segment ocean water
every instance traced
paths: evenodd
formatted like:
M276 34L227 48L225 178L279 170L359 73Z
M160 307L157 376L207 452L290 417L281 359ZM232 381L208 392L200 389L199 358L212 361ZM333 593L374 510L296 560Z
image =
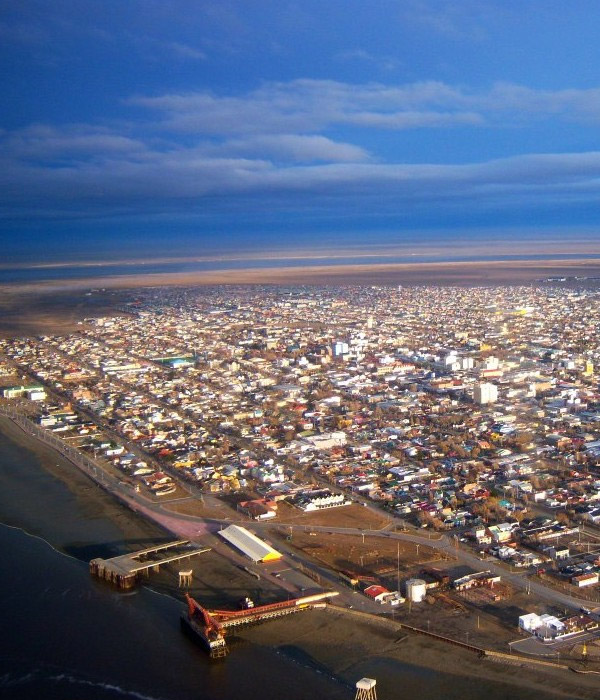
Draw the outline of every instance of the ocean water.
M124 698L156 700L259 700L281 699L281 688L290 700L325 697L350 698L353 694L346 683L315 673L312 667L271 649L239 639L230 657L223 662L211 662L202 648L181 632L179 618L182 603L145 587L122 593L88 575L88 558L113 554L123 549L123 535L115 522L103 516L99 509L43 469L36 455L0 436L0 598L3 607L0 617L0 697L17 699L98 700Z

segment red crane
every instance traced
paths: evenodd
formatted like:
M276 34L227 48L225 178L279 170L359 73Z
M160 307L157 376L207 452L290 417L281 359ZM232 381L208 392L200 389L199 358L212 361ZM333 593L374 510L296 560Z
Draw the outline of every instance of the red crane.
M187 615L182 616L182 620L194 633L200 637L210 652L211 658L218 658L227 655L227 648L224 637L228 628L235 626L269 619L311 608L317 604L324 605L323 601L335 596L338 592L323 592L292 600L269 604L236 611L218 610L210 610L206 609L186 593L187 609Z
M212 617L208 610L204 608L194 599L186 593L186 598L188 606L188 614L190 619L194 620L199 624L203 625L205 634L208 639L214 639L223 638L224 630L220 623Z

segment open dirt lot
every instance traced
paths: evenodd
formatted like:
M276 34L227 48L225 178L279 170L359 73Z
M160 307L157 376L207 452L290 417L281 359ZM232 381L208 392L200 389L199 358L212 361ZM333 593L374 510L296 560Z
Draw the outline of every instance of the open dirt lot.
M74 332L78 327L78 322L89 316L100 316L116 313L116 308L125 296L123 292L95 292L89 295L85 288L68 292L54 291L50 292L42 290L21 292L4 285L0 290L0 337L12 337L48 335L62 335Z
M380 514L356 504L306 513L284 502L280 502L278 506L277 517L278 522L302 525L311 525L329 527L341 527L367 529L380 529L392 522L384 512Z
M174 503L165 503L165 509L179 514L207 518L237 520L246 520L247 518L224 502L214 497L205 496L202 501L196 498L190 497L186 500Z
M416 546L411 543L392 541L384 538L364 536L364 541L360 535L348 535L317 533L313 536L309 533L294 531L289 544L305 554L335 570L361 576L379 576L392 573L396 576L399 561L401 574L404 579L409 571L413 571L423 564L439 561L439 555L437 551L424 545L419 545L418 554ZM289 536L289 531L282 527L277 533L282 537Z
M277 515L273 522L287 525L356 528L364 530L375 530L383 528L391 522L385 513L378 513L358 505L354 505L328 509L312 513L306 513L284 502L280 502L278 506ZM235 521L245 521L249 519L231 506L227 501L211 495L205 495L202 500L192 498L176 503L166 504L167 509L177 513L207 518L224 519Z

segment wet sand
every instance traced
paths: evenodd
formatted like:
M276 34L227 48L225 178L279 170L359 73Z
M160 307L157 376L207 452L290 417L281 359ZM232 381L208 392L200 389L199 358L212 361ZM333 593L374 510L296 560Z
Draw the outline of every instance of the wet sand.
M8 442L25 449L33 454L47 474L40 474L40 480L49 475L66 486L90 527L90 533L80 532L81 523L67 511L59 510L55 513L41 512L36 507L34 493L38 488L51 489L51 481L46 479L42 485L36 479L36 470L23 465L22 478L11 472L10 465L4 465L0 471L0 489L11 494L11 499L3 499L1 515L5 524L22 528L32 534L40 536L62 551L86 562L97 556L109 557L173 538L167 531L152 521L139 517L99 487L88 477L48 445L33 439L7 418L0 416L0 443ZM94 529L93 524L108 521L113 524L112 528ZM97 542L103 537L111 538L103 542Z
M523 700L546 700L562 698L596 698L598 693L598 678L580 676L565 670L535 669L495 662L438 641L407 632L390 622L366 622L330 608L327 612L313 611L295 616L292 625L284 620L277 621L242 632L241 637L251 636L253 643L260 643L277 648L280 652L304 665L313 666L318 673L335 675L349 684L364 676L376 678L380 698L417 697L442 697L451 700L473 700L484 697L488 700L504 700L509 698Z
M498 284L528 284L547 277L600 276L600 260L581 259L545 260L443 262L318 265L298 267L288 266L277 266L266 268L220 269L181 273L166 273L119 275L97 277L92 275L83 279L7 284L0 286L0 295L8 299L13 295L75 291L88 289L92 287L108 289L132 289L144 287L211 285L282 284L330 284L341 285L360 284L475 285Z

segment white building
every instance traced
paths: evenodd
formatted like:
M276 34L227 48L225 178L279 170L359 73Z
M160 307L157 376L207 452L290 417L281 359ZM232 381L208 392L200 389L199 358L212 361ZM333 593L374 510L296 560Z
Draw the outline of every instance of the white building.
M282 555L276 550L251 532L241 526L231 525L217 533L223 538L255 562L264 561L271 561L280 559Z
M30 389L26 391L26 395L29 400L34 401L42 401L46 399L46 393L44 389L40 388L33 388L35 389Z
M307 512L346 505L352 503L346 500L345 494L333 493L327 490L321 490L299 495L297 502L298 507Z
M346 444L347 437L345 433L341 431L333 431L333 432L318 434L304 438L304 441L313 447L318 450L327 450L336 447L340 447Z
M349 353L349 347L348 343L341 341L336 341L332 343L332 350L334 357L339 357L345 355Z
M494 356L490 356L484 359L480 366L482 370L487 370L494 371L500 369L500 362L498 358Z
M497 386L491 383L483 383L475 385L473 396L475 403L482 405L496 402L498 398L498 390Z
M543 639L552 639L565 633L565 624L554 616L546 614L540 616L534 613L530 613L519 617L519 628Z
M465 370L469 370L473 369L474 365L474 361L472 357L464 357L460 359L461 367L461 369Z

